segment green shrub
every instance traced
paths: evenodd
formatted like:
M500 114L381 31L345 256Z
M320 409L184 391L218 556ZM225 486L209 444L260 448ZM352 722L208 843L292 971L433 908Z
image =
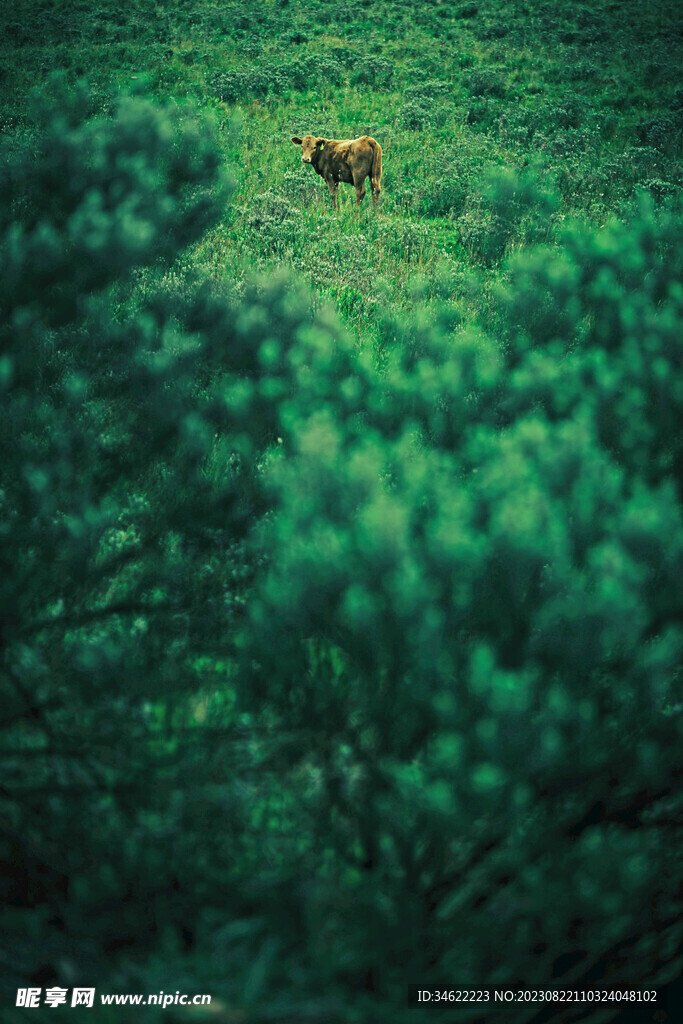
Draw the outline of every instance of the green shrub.
M362 57L353 64L350 79L352 85L370 85L375 89L389 89L393 81L395 70L394 63L385 57L375 56L371 57Z
M424 105L430 103L438 97L450 97L453 91L453 87L451 83L437 80L427 80L408 87L403 92L404 99L408 102L414 102L420 105Z
M403 104L398 113L397 122L400 127L406 128L412 131L424 130L433 124L434 112L433 106L426 100L421 101L413 100L409 100Z
M486 96L503 97L506 92L505 82L497 72L482 69L474 72L465 77L464 82L465 86L474 97Z
M499 104L489 99L485 99L480 101L474 101L470 103L467 112L467 124L475 127L480 130L487 131L491 129L494 125L500 112Z
M290 89L302 89L308 85L313 85L322 78L330 77L337 85L341 79L341 66L336 62L326 58L316 62L314 77L308 62L301 60L286 62L266 60L239 70L222 72L214 77L213 88L215 96L226 103L233 103L255 97L261 98L270 94L279 95Z
M179 829L175 765L191 790L197 751L194 734L174 735L170 720L190 724L197 687L196 658L207 653L209 608L234 620L240 576L239 541L248 507L236 502L235 472L209 488L202 468L213 447L213 429L196 391L198 339L180 329L176 314L183 303L174 288L136 308L127 301L132 274L166 265L222 215L229 188L213 125L188 107L121 98L113 118L91 117L92 99L83 89L71 94L55 79L33 139L3 155L0 248L4 271L0 287L0 383L3 401L0 533L4 569L0 583L3 657L2 790L3 931L14 951L3 967L15 981L55 967L67 931L70 956L101 978L109 949L194 924L197 898L177 886L188 865L186 839L170 855L156 844L166 828ZM206 546L209 534L222 522L230 539L222 568ZM174 892L178 893L154 911L154 892Z
M680 217L655 220L647 208L633 225L600 233L571 231L553 256L542 249L515 261L501 311L507 325L507 353L481 335L453 331L445 308L387 321L384 372L376 379L361 362L349 376L340 346L316 348L315 373L287 411L284 449L267 467L276 510L258 534L270 554L250 604L254 637L241 693L249 708L270 709L300 741L289 746L291 761L314 777L305 805L330 844L329 872L318 876L310 936L333 935L345 976L359 984L369 975L392 1004L383 1016L405 1021L404 978L417 974L426 984L458 969L467 986L536 984L610 986L627 969L637 984L653 978L681 937L672 840L680 735L679 668L683 642L678 577L683 556L680 479L681 396L673 370L681 312L673 245L680 236ZM528 1020L525 1009L508 1010L506 1020ZM328 953L316 959L317 971L331 971ZM338 366L337 387L329 387L331 359Z
M307 206L323 197L319 181L316 176L311 174L310 169L302 166L296 170L284 172L282 183L283 194L292 202Z
M520 175L503 169L490 173L480 194L470 194L466 207L458 222L461 239L465 249L471 257L488 265L493 265L501 259L512 240L525 244L543 240L549 236L552 223L552 215L558 204L558 198L553 192L540 188L535 175L527 170Z
M675 146L680 139L683 121L680 117L666 114L639 123L636 128L638 138L641 144L655 148L662 148L668 146Z

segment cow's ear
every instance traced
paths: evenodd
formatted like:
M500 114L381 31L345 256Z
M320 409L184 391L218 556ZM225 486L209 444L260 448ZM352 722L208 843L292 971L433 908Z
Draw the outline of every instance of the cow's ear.
M327 140L326 140L322 138L318 138L316 144L318 149L323 149L325 144Z
M298 137L292 137L291 140L295 145L302 145L302 139Z

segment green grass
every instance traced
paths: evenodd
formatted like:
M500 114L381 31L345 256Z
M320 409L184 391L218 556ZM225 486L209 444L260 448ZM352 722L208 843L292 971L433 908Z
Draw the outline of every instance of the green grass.
M680 190L683 102L679 85L681 7L673 0L645 4L605 2L581 5L564 0L537 5L518 1L323 4L322 0L267 0L259 5L211 0L184 2L69 0L19 0L0 11L0 65L3 69L0 123L5 134L32 130L27 98L33 87L49 88L49 72L62 68L70 78L87 77L107 110L121 91L143 89L162 99L190 98L215 111L223 133L225 160L234 167L238 186L224 222L186 257L186 265L237 279L284 264L303 274L321 296L331 300L363 345L377 340L373 314L378 292L396 311L410 307L413 278L473 269L486 277L499 277L507 254L530 240L522 219L507 225L504 236L491 241L491 213L486 200L486 180L495 168L521 172L531 162L545 189L560 197L545 226L546 241L565 219L576 217L602 223L611 215L626 217L635 190L648 188L660 201ZM302 164L289 136L309 131L336 138L372 134L384 147L382 207L375 216L368 197L358 212L352 189L341 187L338 213L331 211L324 183Z

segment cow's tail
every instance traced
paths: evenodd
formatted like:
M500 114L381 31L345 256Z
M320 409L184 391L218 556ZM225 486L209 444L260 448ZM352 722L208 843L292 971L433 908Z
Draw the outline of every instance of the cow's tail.
M382 172L382 150L379 144L374 140L372 140L373 156L371 168L371 185L374 198L380 194L380 183Z

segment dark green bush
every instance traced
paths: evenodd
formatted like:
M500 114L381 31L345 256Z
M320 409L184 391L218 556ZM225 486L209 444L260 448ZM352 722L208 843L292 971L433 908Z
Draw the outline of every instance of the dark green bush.
M279 95L289 89L302 89L307 86L311 87L324 78L330 78L337 85L341 79L341 66L335 61L328 58L317 60L312 69L308 61L296 60L287 62L264 60L243 69L219 73L213 80L213 90L217 98L229 104L254 97L261 98L270 94Z
M451 83L437 80L427 80L404 89L403 95L406 102L412 102L423 105L431 103L438 97L450 97L453 91L453 87Z
M394 63L383 57L374 56L360 58L353 63L350 79L352 85L370 85L376 89L387 89L391 86L394 75Z
M41 972L54 977L55 961L101 978L109 954L129 943L152 943L166 930L192 929L199 905L186 883L189 837L163 853L161 836L182 832L181 820L191 806L174 804L178 769L191 792L198 784L196 735L191 729L200 655L208 658L217 615L226 623L236 616L243 560L237 548L250 510L236 492L236 471L228 469L211 487L204 470L215 443L210 411L197 393L198 338L178 328L178 295L167 293L126 314L122 305L133 271L174 258L221 215L229 190L213 127L187 107L162 108L140 99L121 99L113 119L86 117L93 104L85 91L71 95L53 81L52 98L30 143L3 155L0 249L4 271L0 285L0 385L3 394L0 534L3 570L0 581L2 727L0 731L3 933L12 953L3 960L3 986ZM210 541L212 530L227 528L225 560L220 567ZM171 720L188 726L173 734Z
M481 40L500 39L506 37L510 31L510 26L504 22L499 20L487 20L481 23L478 23L475 29L475 34L476 38Z
M535 175L527 170L521 174L502 169L490 173L480 193L470 192L466 207L458 223L461 239L465 249L471 257L488 265L493 265L501 259L510 243L514 241L525 244L544 240L548 237L552 223L552 215L558 204L558 197L551 191L540 188Z
M662 180L658 178L650 178L643 182L644 187L657 199L662 199L675 196L679 191L678 187L674 183Z
M467 112L467 121L468 125L476 126L479 130L488 131L493 127L500 113L500 104L490 99L477 100L470 103Z
M415 100L409 100L403 104L398 113L397 122L399 126L414 131L423 130L433 124L434 114L434 107L426 100L419 101Z
M680 218L655 219L647 209L633 225L599 234L571 232L553 257L541 250L514 263L509 292L502 305L510 341L507 356L482 336L450 333L446 314L386 325L395 345L377 382L359 368L331 394L319 374L334 351L319 352L309 401L300 392L284 451L268 468L278 510L261 535L271 555L251 605L258 645L248 650L259 668L244 679L249 706L268 707L303 740L290 756L327 784L310 791L308 803L338 858L338 871L318 885L316 927L334 936L345 967L358 982L370 972L374 989L394 993L393 1019L400 1019L405 976L436 980L458 969L466 985L507 984L614 984L625 967L611 952L629 950L627 971L644 982L661 971L682 937L676 883L661 888L673 866L680 718L677 685L683 640L678 576L683 558L679 444L683 411L674 367L681 310L673 245L680 236ZM529 1013L507 1009L505 1020L529 1020ZM505 954L489 959L491 941ZM354 902L338 899L340 886Z
M638 138L642 145L657 148L676 145L680 139L683 122L681 118L674 115L664 114L638 124L636 129Z
M465 77L464 82L466 87L472 95L477 97L484 96L503 97L506 92L506 87L505 82L501 76L493 71L482 69L474 72Z

